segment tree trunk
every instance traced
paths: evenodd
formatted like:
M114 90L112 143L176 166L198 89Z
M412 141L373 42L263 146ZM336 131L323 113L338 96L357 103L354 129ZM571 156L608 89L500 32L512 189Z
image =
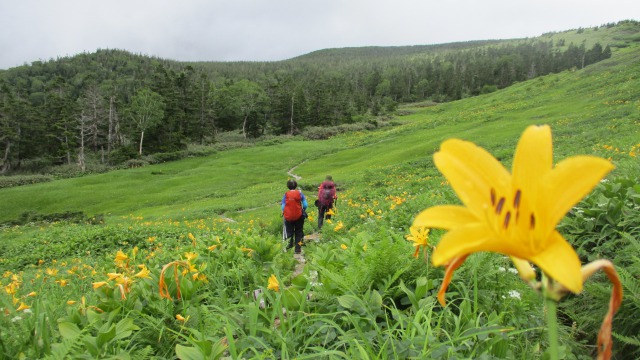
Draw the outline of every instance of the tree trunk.
M290 135L293 135L294 129L294 100L295 98L292 94L291 106L291 110L290 127Z
M141 135L139 147L139 154L141 157L142 153L142 150L144 134L144 131L141 131Z
M11 145L11 143L8 139L6 142L5 151L3 159L2 165L0 168L0 174L4 174L5 173L11 168L9 158L10 151Z
M84 141L84 129L85 131L84 125L84 121L81 120L80 133L80 147L78 157L78 164L82 172L84 172L86 168L85 163Z
M67 164L67 165L71 165L72 164L71 157L71 152L68 137L69 136L65 135L64 140L66 150Z
M109 156L111 152L112 148L112 145L114 137L114 96L110 96L109 112L108 127L107 148L107 155ZM104 164L104 159L103 162Z
M248 113L247 115L245 115L243 122L242 131L243 135L243 139L246 141L247 136L246 133L246 126L248 117Z

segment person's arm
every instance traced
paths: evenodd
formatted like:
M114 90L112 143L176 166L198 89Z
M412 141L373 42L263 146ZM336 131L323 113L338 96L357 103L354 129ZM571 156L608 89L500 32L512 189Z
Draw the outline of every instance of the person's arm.
M303 209L306 210L308 206L308 203L306 198L304 194L300 191L301 197L301 201Z
M281 204L281 211L283 214L284 210L284 209L286 201L286 194L285 194L282 199Z

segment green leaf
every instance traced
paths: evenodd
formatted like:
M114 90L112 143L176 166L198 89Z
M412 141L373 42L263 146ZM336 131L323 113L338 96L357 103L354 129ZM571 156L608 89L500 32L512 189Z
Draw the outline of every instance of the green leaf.
M59 329L60 333L63 338L71 340L75 339L81 334L81 330L78 327L78 326L72 323L68 322L62 322L60 323L59 324Z
M344 295L337 298L340 305L346 309L351 309L356 301L358 300L355 296L351 295Z
M90 352L89 353L95 357L98 357L100 353L100 349L97 345L97 339L91 336L87 336L82 339L84 343L85 347L85 349Z
M117 340L125 338L130 336L134 330L139 330L139 327L134 324L132 318L124 318L116 324L116 335L114 339L115 340Z
M101 348L106 344L115 338L116 334L116 327L115 325L111 325L107 331L99 331L98 335L96 339L96 347Z
M301 306L303 300L303 296L300 291L293 288L289 288L284 290L282 298L282 302L284 307L289 310L299 310Z
M178 344L176 346L176 353L177 357L181 360L204 360L205 358L204 354L202 353L200 349L193 347L188 347Z
M306 288L308 281L304 275L301 274L292 279L292 285L296 288L300 290L304 290Z

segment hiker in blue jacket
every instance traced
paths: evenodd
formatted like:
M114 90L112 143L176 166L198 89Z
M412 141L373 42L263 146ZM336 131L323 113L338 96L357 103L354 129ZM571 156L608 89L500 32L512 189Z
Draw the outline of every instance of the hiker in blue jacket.
M305 196L300 190L296 190L297 186L297 182L294 180L288 180L287 185L288 190L284 195L281 202L281 209L284 219L285 237L289 239L287 247L287 250L295 246L295 253L300 254L303 243L304 231L303 232L304 221L306 217L306 211L308 204Z

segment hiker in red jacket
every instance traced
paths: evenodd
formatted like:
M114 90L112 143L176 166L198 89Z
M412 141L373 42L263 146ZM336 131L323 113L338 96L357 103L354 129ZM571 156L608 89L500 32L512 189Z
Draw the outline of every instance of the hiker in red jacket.
M318 227L320 230L323 225L324 219L330 219L331 215L326 213L333 208L334 201L337 199L336 191L336 187L331 175L327 175L325 181L323 181L319 187L318 192L318 202L317 204L319 209L318 222Z
M284 219L285 237L289 239L287 247L287 250L295 246L295 254L300 254L304 235L303 228L306 215L306 211L308 204L305 196L300 190L296 190L297 186L297 182L294 180L288 180L287 185L288 190L284 195L281 204L281 209Z

